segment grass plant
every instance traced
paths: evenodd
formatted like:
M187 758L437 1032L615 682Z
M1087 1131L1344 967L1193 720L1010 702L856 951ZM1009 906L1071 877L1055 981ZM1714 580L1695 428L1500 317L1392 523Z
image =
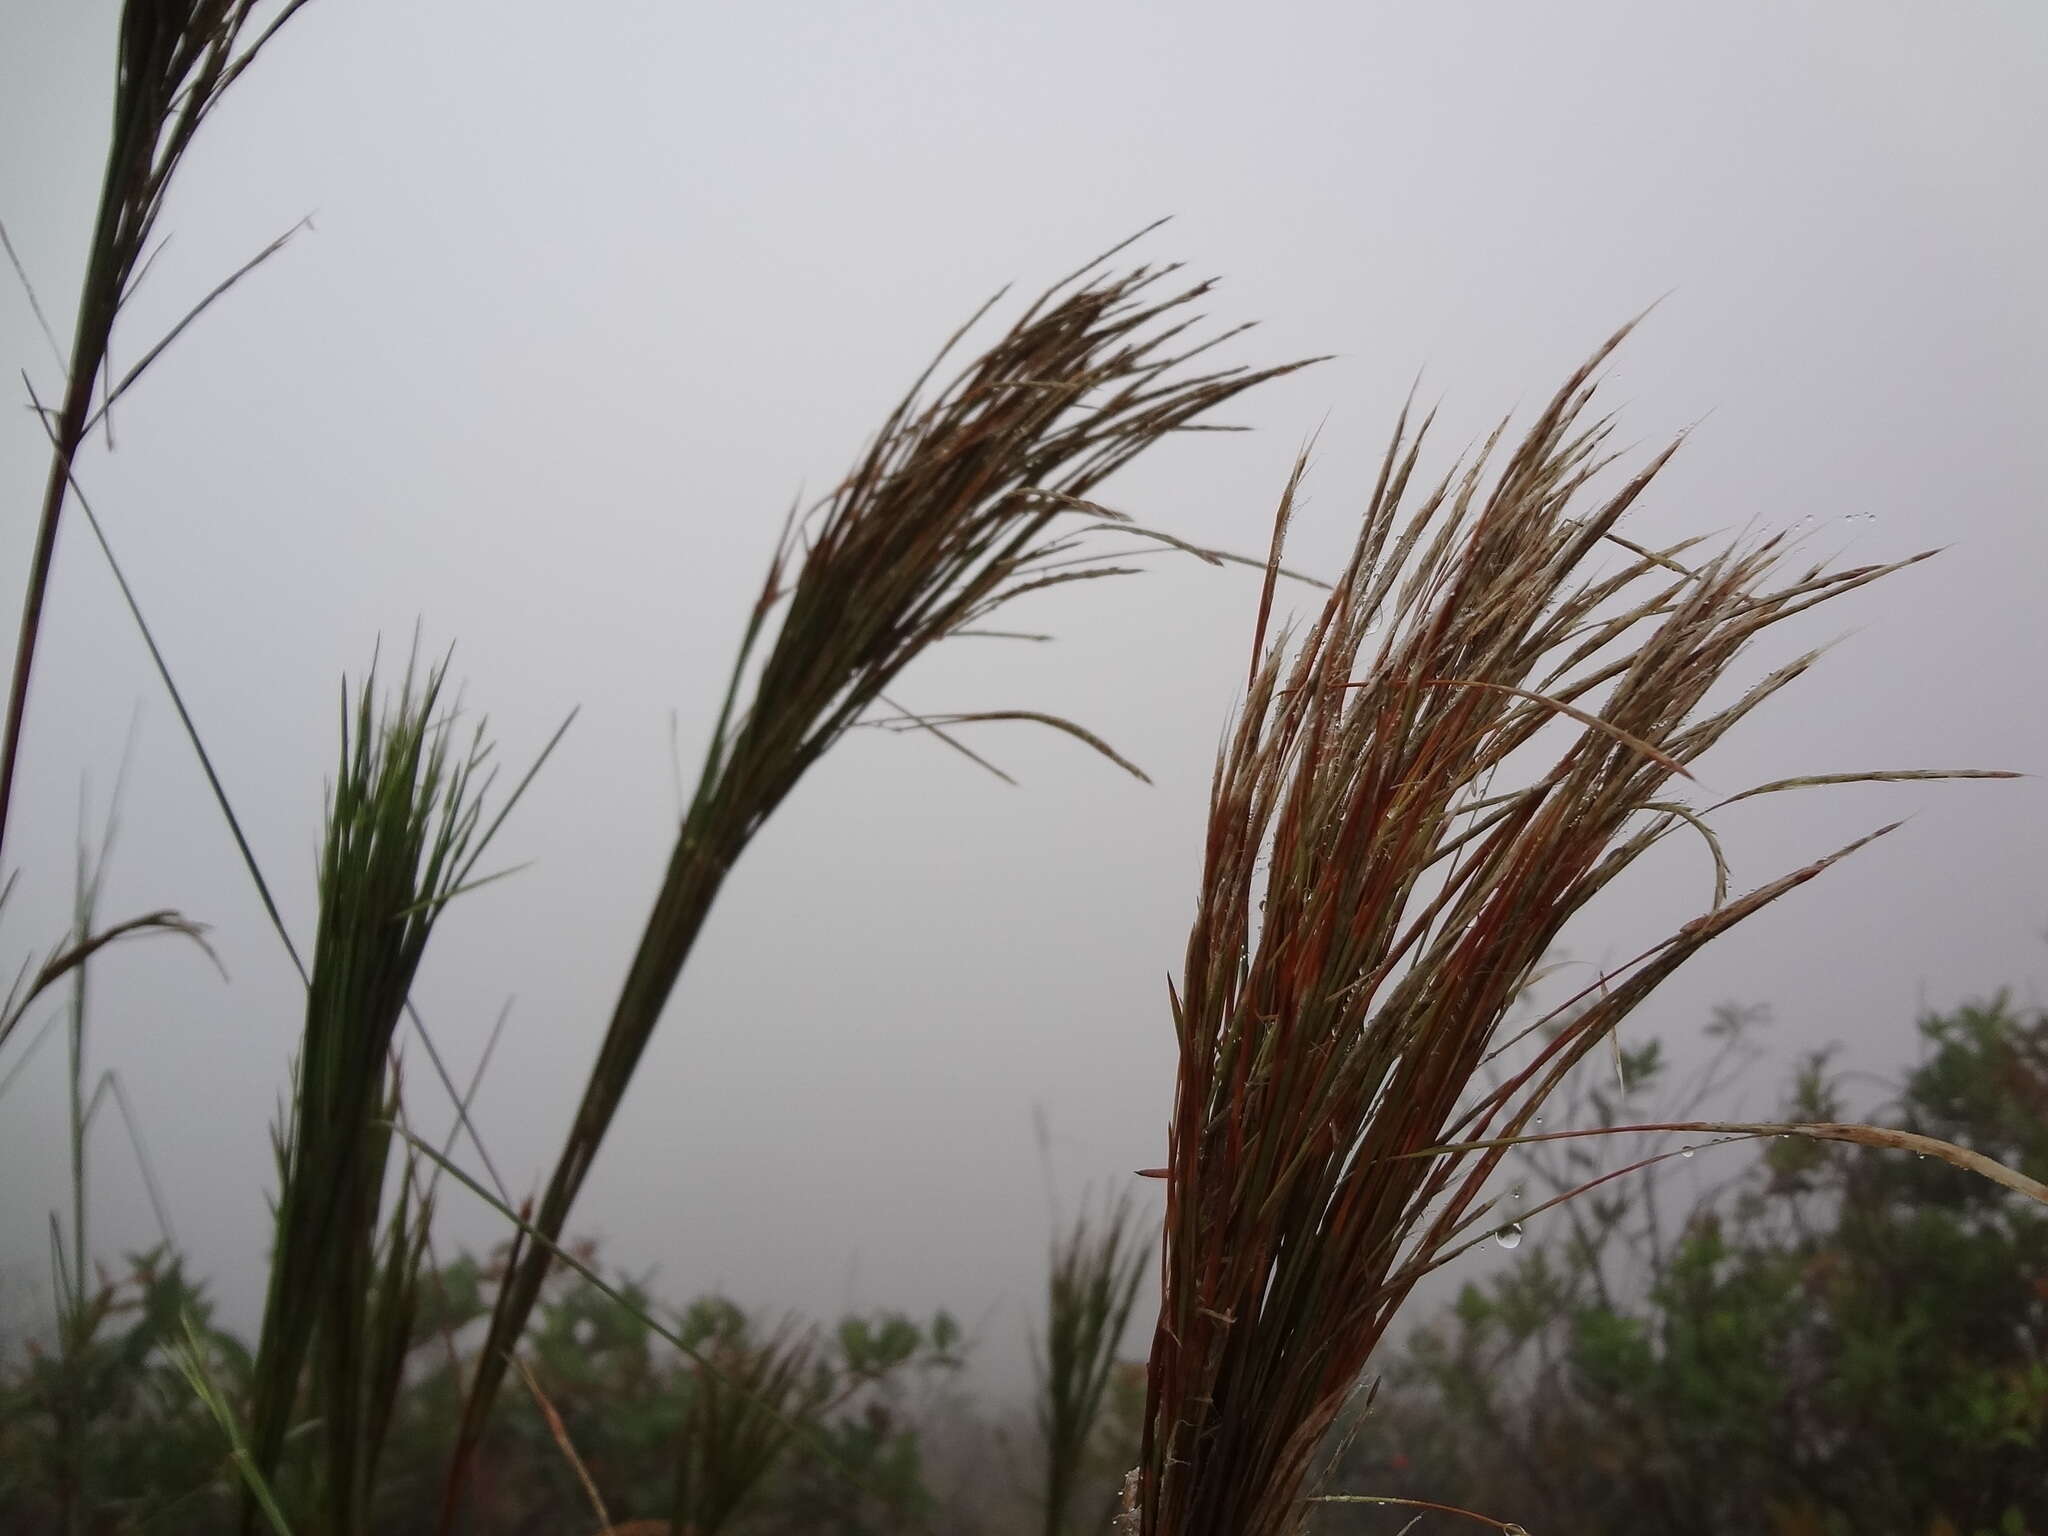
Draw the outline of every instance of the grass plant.
M1227 335L1188 341L1207 282L1160 291L1174 266L1103 273L1114 250L1045 292L1006 333L932 398L924 390L950 344L890 415L851 474L806 517L791 515L749 619L715 730L658 893L613 1010L577 1112L532 1224L544 1239L558 1239L669 996L732 866L809 768L874 709L917 658L948 637L982 628L1016 597L1130 569L1088 558L1089 533L1133 526L1128 518L1088 498L1105 478L1171 433L1216 429L1200 418L1255 385L1300 367L1188 369ZM549 1244L528 1245L500 1294L471 1391L444 1505L444 1529L451 1529L473 1453L552 1258ZM956 734L964 724L1027 717L1061 730L1123 763L1101 739L1077 723L1033 712L985 711L909 718L974 757Z
M1706 817L1678 796L1698 759L1816 659L1802 654L1724 704L1709 700L1758 634L1920 559L1780 577L1789 549L1782 535L1705 552L1698 537L1655 551L1616 530L1677 449L1675 442L1605 492L1611 418L1590 419L1597 372L1626 335L1624 328L1575 371L1503 458L1505 428L1431 484L1419 477L1429 424L1403 416L1383 461L1348 569L1298 636L1272 636L1273 577L1259 606L1248 691L1214 773L1203 871L1183 974L1170 999L1180 1058L1168 1153L1162 1310L1152 1348L1138 1511L1145 1536L1275 1536L1298 1529L1320 1446L1419 1278L1499 1224L1485 1185L1567 1074L1697 950L1870 839L1737 896ZM1510 1035L1510 1009L1567 923L1673 832L1701 838L1715 870L1712 900L1677 932L1601 977L1539 1029ZM1276 560L1304 469L1297 464L1274 529ZM1785 780L1730 799L1823 783Z
M1115 1491L1107 1481L1091 1489L1089 1480L1100 1475L1094 1454L1106 1391L1150 1259L1130 1197L1125 1194L1094 1214L1084 1207L1054 1243L1048 1269L1045 1335L1037 1354L1037 1417L1047 1459L1042 1518L1044 1536L1103 1529Z
M1256 623L1246 697L1216 767L1195 920L1171 1008L1180 1052L1165 1177L1161 1310L1148 1363L1143 1449L1116 1524L1154 1536L1280 1536L1321 1496L1461 1512L1441 1503L1313 1491L1320 1447L1420 1278L1502 1226L1485 1192L1508 1150L1537 1139L1660 1131L1849 1142L1933 1155L2048 1204L2048 1188L1981 1153L1913 1132L1829 1123L1683 1122L1539 1134L1534 1118L1571 1072L1697 950L1872 839L1866 838L1738 896L1711 818L1753 797L1845 783L1998 775L1919 769L1778 779L1701 806L1685 796L1695 762L1815 661L1804 654L1720 702L1750 644L1767 629L1920 560L1790 572L1786 539L1648 549L1618 530L1677 446L1612 484L1611 419L1592 416L1597 375L1626 329L1577 370L1512 448L1505 427L1431 483L1420 474L1429 422L1396 427L1347 570L1299 632L1274 632L1281 551L1305 464L1282 497ZM375 673L343 704L341 765L328 806L303 1033L278 1148L276 1243L256 1354L224 1385L194 1321L176 1344L155 1315L110 1357L101 1338L118 1288L88 1283L87 1132L113 1077L86 1093L87 965L108 944L152 932L201 932L169 909L98 928L98 877L81 863L73 932L0 1003L0 1047L49 988L69 980L71 1223L51 1218L59 1358L38 1377L62 1526L88 1524L88 1427L100 1372L168 1355L228 1448L245 1530L362 1536L378 1521L379 1463L419 1331L437 1174L445 1171L515 1224L517 1234L465 1389L435 1516L444 1533L460 1523L505 1374L516 1365L606 1525L605 1502L520 1347L558 1259L692 1362L671 1506L675 1528L706 1536L735 1522L783 1453L798 1443L904 1522L915 1506L868 1476L892 1440L882 1411L859 1460L835 1434L814 1338L681 1334L650 1319L563 1248L566 1223L727 875L811 767L856 727L924 732L1001 775L964 737L980 723L1041 723L1144 775L1084 725L1029 709L906 710L893 692L921 656L955 635L991 635L1012 599L1130 570L1092 540L1107 531L1222 561L1096 500L1104 480L1171 434L1218 429L1212 411L1295 367L1212 366L1194 307L1210 289L1162 266L1112 270L1120 246L1056 284L943 386L931 382L985 305L915 383L832 494L787 521L750 612L699 774L567 1135L536 1208L515 1212L406 1127L394 1038L433 927L489 841L483 732L464 750L442 714L445 668L413 669L381 713ZM146 274L167 193L202 121L306 0L126 0L120 12L112 135L77 312L58 403L38 413L52 442L0 745L1 853L57 539L81 448L175 338L288 236L230 275L117 378L107 362L115 323ZM1087 1526L1094 1430L1145 1263L1126 1202L1066 1231L1054 1249L1041 1375L1046 1536ZM1714 878L1701 913L1524 1031L1510 1013L1565 927L1671 834L1700 839ZM285 926L124 575L114 569L280 936ZM917 1346L903 1330L842 1334L843 1384L872 1386Z
M318 1516L300 1519L306 1531L351 1536L368 1531L377 1463L411 1338L432 1202L413 1175L413 1159L400 1141L401 1168L391 1200L385 1195L400 1094L392 1043L433 928L448 901L463 891L500 820L484 823L482 803L490 772L482 724L460 751L444 709L445 662L418 676L410 662L395 700L381 701L375 665L351 702L344 687L340 770L331 790L318 877L319 909L304 1024L288 1117L277 1136L280 1181L269 1288L256 1356L249 1434L253 1470L267 1485L278 1486L282 1453L305 1393L318 1420L316 1468L303 1500ZM244 1515L245 1529L259 1512L253 1500Z
M795 1424L816 1422L827 1408L833 1380L816 1359L815 1338L790 1323L763 1339L753 1338L737 1308L700 1305L685 1322L683 1334L717 1369L699 1365L693 1372L678 1440L676 1479L670 1517L672 1531L692 1536L717 1536L740 1516L791 1442Z

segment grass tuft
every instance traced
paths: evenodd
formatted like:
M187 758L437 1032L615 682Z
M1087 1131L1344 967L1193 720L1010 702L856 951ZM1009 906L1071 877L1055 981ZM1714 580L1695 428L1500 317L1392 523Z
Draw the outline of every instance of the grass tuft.
M1714 905L1555 1013L1520 1065L1482 1094L1481 1069L1502 1050L1508 1012L1568 922L1674 830L1706 827L1677 794L1698 759L1815 659L1801 656L1719 708L1708 699L1753 639L1770 626L1913 562L1802 572L1776 585L1784 538L1699 555L1696 541L1654 551L1616 537L1616 525L1670 459L1676 443L1599 495L1612 423L1588 420L1597 370L1627 333L1624 327L1574 373L1503 459L1504 425L1473 458L1424 484L1420 456L1430 426L1403 416L1385 456L1350 564L1318 615L1273 643L1273 575L1260 604L1248 694L1215 769L1202 880L1182 977L1171 998L1180 1061L1167 1172L1163 1307L1151 1355L1139 1509L1146 1536L1274 1536L1297 1529L1320 1445L1414 1283L1487 1223L1486 1181L1565 1075L1694 952L1859 845L1731 898L1717 842ZM1276 519L1275 562L1304 469L1298 463Z
M1048 291L997 341L933 396L925 386L946 355L989 306L970 319L887 419L852 473L804 518L791 514L746 627L723 706L675 846L567 1138L532 1225L549 1242L528 1247L500 1293L466 1411L442 1511L449 1530L478 1442L568 1216L662 1011L730 868L810 767L866 716L917 658L952 635L979 629L1017 597L1124 569L1072 562L1091 525L1129 520L1088 498L1104 479L1168 435L1193 428L1215 407L1302 364L1255 371L1238 365L1194 373L1186 366L1225 338L1185 339L1209 283L1162 289L1175 267L1103 273L1112 251ZM939 716L925 723L943 735L979 719L1027 718L1012 711ZM1099 739L1070 722L1029 716L1068 732L1123 764Z
M465 887L492 829L480 821L490 757L480 724L466 750L457 751L451 721L435 716L444 690L445 663L419 676L410 662L400 690L381 712L375 665L351 703L344 683L340 772L331 790L318 879L320 901L304 1024L288 1118L277 1135L280 1181L270 1282L256 1361L249 1431L254 1469L267 1484L277 1485L281 1455L305 1394L318 1421L316 1466L307 1504L321 1513L316 1529L345 1536L368 1531L375 1470L412 1331L432 1200L417 1192L409 1159L388 1215L380 1215L400 1086L391 1044L435 922L448 900ZM257 1512L252 1502L244 1511L245 1530Z
M796 1424L817 1421L831 1378L818 1367L814 1337L789 1322L763 1341L749 1337L744 1317L728 1305L701 1303L684 1322L682 1335L717 1368L701 1365L693 1372L679 1435L670 1528L694 1536L716 1536L742 1515L791 1441Z
M1140 1236L1129 1196L1113 1201L1094 1219L1085 1208L1054 1244L1048 1273L1046 1334L1038 1360L1038 1425L1047 1452L1043 1521L1044 1536L1100 1528L1112 1511L1108 1489L1098 1489L1099 1498L1083 1499L1082 1488L1095 1471L1093 1452L1105 1394L1150 1255ZM1076 1525L1077 1501L1089 1518Z

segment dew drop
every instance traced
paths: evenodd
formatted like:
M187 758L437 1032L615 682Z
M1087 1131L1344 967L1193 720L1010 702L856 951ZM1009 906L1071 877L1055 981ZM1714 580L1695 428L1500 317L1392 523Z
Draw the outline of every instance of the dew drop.
M1681 1157L1689 1159L1695 1155L1695 1149L1688 1145L1681 1149Z
M1519 1246L1523 1238L1523 1226L1519 1223L1510 1223L1496 1230L1494 1237L1498 1246L1506 1250L1513 1250Z

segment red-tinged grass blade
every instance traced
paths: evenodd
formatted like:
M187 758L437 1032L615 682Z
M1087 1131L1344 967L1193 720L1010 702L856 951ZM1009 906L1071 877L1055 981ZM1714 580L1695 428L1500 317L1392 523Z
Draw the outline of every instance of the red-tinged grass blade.
M1324 1438L1414 1283L1488 1217L1487 1179L1567 1073L1704 944L1820 874L1870 838L1731 899L1726 859L1704 811L1679 796L1697 759L1814 660L1802 656L1719 708L1708 703L1752 639L1773 624L1921 558L1774 583L1781 538L1704 553L1693 540L1661 552L1616 535L1616 526L1671 456L1668 448L1612 491L1596 491L1613 423L1589 417L1595 373L1626 328L1572 375L1512 447L1503 430L1433 483L1417 474L1428 421L1411 434L1405 416L1386 452L1350 565L1318 613L1272 643L1273 582L1260 599L1248 692L1216 765L1198 905L1172 1010L1181 1055L1167 1153L1161 1315L1152 1347L1138 1511L1145 1536L1277 1536L1297 1530ZM1569 922L1674 830L1702 834L1715 858L1713 906L1560 1009L1528 1062L1482 1095L1480 1072L1506 1047L1509 1012ZM1974 772L1788 778L1751 794L1821 783L1981 775ZM1298 465L1275 520L1274 563L1301 483ZM1833 1127L1837 1140L1901 1135Z
M1183 340L1209 284L1162 288L1173 267L1106 273L1098 260L1047 292L999 339L935 393L926 392L937 362L893 411L847 478L804 517L791 515L750 615L717 724L667 869L533 1225L539 1237L501 1289L465 1410L442 1503L441 1530L452 1531L482 1431L550 1265L552 1252L651 1035L729 870L808 769L878 704L915 659L954 634L981 628L1015 598L1105 571L1051 569L1077 547L1074 520L1119 523L1090 493L1130 460L1255 385L1304 365L1190 373L1185 366L1216 343ZM1026 715L1015 711L907 717L923 728ZM1100 739L1067 721L1032 716L1107 753Z
M600 1531L609 1532L614 1528L601 1494L569 1437L560 1415L525 1362L516 1359L514 1363L543 1416L551 1437L567 1462L572 1468L597 1518Z

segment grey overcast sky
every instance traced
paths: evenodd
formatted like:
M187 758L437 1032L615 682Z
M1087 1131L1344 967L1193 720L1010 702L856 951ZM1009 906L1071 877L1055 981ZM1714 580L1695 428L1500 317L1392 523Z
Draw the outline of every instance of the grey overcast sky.
M1196 3L539 4L521 0L314 0L202 134L166 217L174 237L116 342L129 361L198 294L305 213L316 225L193 329L130 400L82 470L296 930L304 934L339 676L422 625L519 763L573 704L584 713L499 846L534 868L455 907L430 952L419 1000L462 1072L506 998L517 1000L477 1112L500 1166L524 1189L552 1159L673 833L670 711L692 759L785 505L832 482L942 337L1003 282L1029 292L1162 213L1140 254L1222 276L1216 320L1262 319L1236 357L1341 356L1241 404L1250 435L1180 439L1110 487L1107 499L1186 537L1256 549L1293 454L1322 428L1296 559L1333 568L1410 381L1445 403L1444 449L1540 395L1619 321L1669 294L1616 364L1610 397L1645 444L1699 426L1636 522L1644 537L1781 526L1855 562L1951 545L1750 660L1846 634L1834 656L1702 767L1710 791L1789 774L1893 766L2048 768L2041 633L2048 358L2048 7L2010 3ZM1210 760L1248 645L1255 578L1167 562L1142 579L1041 604L1058 646L956 646L904 684L917 706L1052 708L1097 726L1158 779L1148 790L1052 734L995 725L978 742L1024 781L1010 790L931 743L866 733L815 770L738 869L646 1059L574 1223L676 1298L718 1283L760 1306L951 1305L1014 1361L1049 1223L1031 1109L1045 1106L1061 1197L1159 1160L1173 1059L1162 984L1184 941ZM138 706L140 734L105 911L175 906L212 924L229 982L183 946L133 947L97 967L91 1059L125 1078L184 1244L243 1319L259 1291L272 1118L298 1021L298 991L82 521L61 545L10 851L23 876L4 926L9 965L63 931L82 775L103 802ZM1908 1058L1916 1010L2048 976L2043 790L2021 784L1872 787L1741 806L1723 824L1744 887L1903 814L1911 825L1713 949L1639 1017L1638 1029L1687 1036L1721 998L1770 1003L1777 1058L1832 1039L1880 1071ZM117 7L108 0L0 2L0 217L65 334L105 145ZM62 1050L50 1047L0 1105L0 1249L10 1318L40 1307L46 1211L62 1199ZM1700 910L1710 877L1684 848L1573 932L1572 954L1596 961ZM45 458L26 410L0 419L1 566L10 634ZM142 1244L152 1228L133 1160L111 1120L93 1143L99 1249ZM55 364L12 278L0 285L0 357L53 393ZM490 1241L497 1227L454 1195L450 1238Z

